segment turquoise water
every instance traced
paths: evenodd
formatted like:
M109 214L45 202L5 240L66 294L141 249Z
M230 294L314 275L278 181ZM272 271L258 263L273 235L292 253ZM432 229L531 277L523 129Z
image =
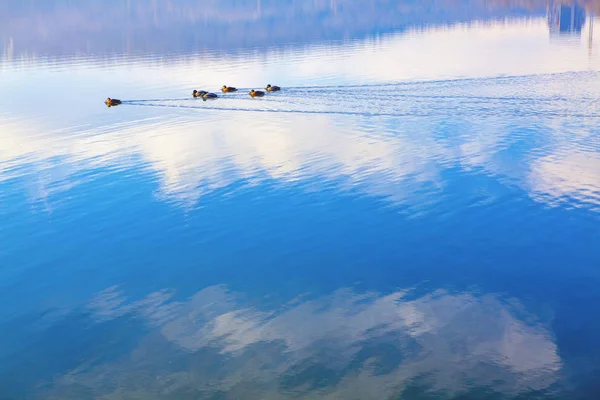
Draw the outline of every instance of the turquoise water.
M591 8L540 3L511 7L501 2L319 1L233 1L123 2L15 1L0 3L0 245L0 399L597 399L600 394L600 104L600 51ZM271 82L284 90L254 100L246 94ZM219 99L205 102L191 97L192 89L217 91ZM121 106L108 108L102 103L107 96L124 100ZM219 93L222 84L240 87L236 94Z

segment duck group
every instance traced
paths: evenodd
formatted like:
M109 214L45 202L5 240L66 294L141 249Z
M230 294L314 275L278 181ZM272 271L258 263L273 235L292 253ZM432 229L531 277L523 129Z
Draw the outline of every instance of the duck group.
M249 94L252 98L265 96L265 92L274 92L281 91L281 88L278 86L269 84L265 87L265 91L259 90L250 90ZM219 98L217 94L203 90L198 90L194 89L191 95L195 98L201 98L204 100L210 99L214 99ZM122 101L117 99L111 99L110 97L105 100L105 104L109 107L116 106L122 104ZM224 84L220 90L224 93L231 93L236 92L239 90L235 87L228 86Z
M282 90L279 86L269 84L265 87L265 91L260 90L256 90L254 89L250 90L249 94L252 98L257 97L263 97L265 94L265 92L274 92ZM194 98L200 98L204 99L217 98L218 96L214 93L208 92L203 90L199 91L195 89L192 94ZM231 93L236 92L239 90L235 87L224 85L220 88L223 93Z
M192 93L193 97L196 98L201 98L206 99L215 98L219 97L214 93L213 93L205 91L200 91L194 90Z
M208 98L215 98L219 97L215 94L204 91L200 91L194 90L192 95L195 97L201 97L205 99ZM250 97L261 97L265 95L265 91L251 89L249 93ZM239 90L235 87L223 85L221 89L222 93L231 93L236 92ZM281 91L281 87L269 84L265 88L266 92L270 92Z
M265 87L265 91L259 90L250 90L249 94L252 98L265 96L265 92L274 92L282 90L279 86L269 84ZM218 97L216 94L202 90L200 91L194 90L192 94L195 98L209 99L213 99ZM223 93L231 93L236 92L239 90L235 87L224 85L220 88Z

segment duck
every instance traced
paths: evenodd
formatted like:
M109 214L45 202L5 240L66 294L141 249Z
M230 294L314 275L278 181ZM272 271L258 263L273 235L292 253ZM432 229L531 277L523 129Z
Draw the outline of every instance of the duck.
M192 94L193 96L193 97L197 98L202 97L208 93L208 92L202 90L200 91L194 90Z
M265 92L263 91L257 91L253 89L249 92L249 93L251 97L261 97L265 95Z
M204 100L209 99L213 99L218 97L217 94L213 93L205 92L202 96L202 97Z
M282 89L278 86L269 84L266 86L266 90L269 92L279 91Z
M121 100L115 99L111 99L109 96L105 101L105 103L108 107L120 105L122 102Z
M225 93L228 92L233 92L237 91L237 88L233 87L229 87L225 85L224 84L221 90Z

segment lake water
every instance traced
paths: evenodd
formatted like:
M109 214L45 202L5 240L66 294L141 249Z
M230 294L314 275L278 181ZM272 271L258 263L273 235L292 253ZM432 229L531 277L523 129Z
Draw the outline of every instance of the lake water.
M124 1L8 0L0 3L0 330L0 400L33 399L596 399L600 398L600 40L596 4L488 1L280 0L143 2ZM283 91L252 100L247 92L272 83ZM212 90L220 95L214 102L191 98L192 89ZM107 96L124 100L121 106L108 108L102 103ZM237 93L221 94L222 84L240 87Z

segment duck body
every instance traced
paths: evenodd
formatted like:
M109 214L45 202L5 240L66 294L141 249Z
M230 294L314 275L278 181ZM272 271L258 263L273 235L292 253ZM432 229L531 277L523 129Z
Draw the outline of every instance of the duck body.
M226 93L229 92L236 92L237 90L237 88L233 87L229 87L225 85L223 85L222 89L221 87L222 92Z
M251 97L261 97L265 95L265 92L263 91L257 91L253 89L249 92L249 93Z
M105 100L105 103L108 107L115 106L122 104L122 101L117 99L111 99L110 97Z
M202 96L202 97L204 100L209 99L214 99L218 97L217 94L213 93L205 92Z
M279 86L267 84L266 89L268 92L272 92L279 91L282 89Z
M194 90L192 94L193 96L193 97L197 98L204 97L208 92L202 90L200 91Z

